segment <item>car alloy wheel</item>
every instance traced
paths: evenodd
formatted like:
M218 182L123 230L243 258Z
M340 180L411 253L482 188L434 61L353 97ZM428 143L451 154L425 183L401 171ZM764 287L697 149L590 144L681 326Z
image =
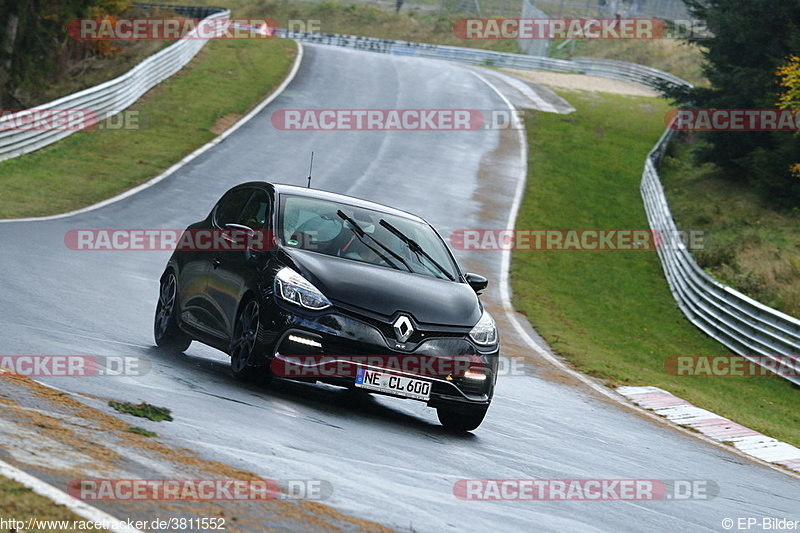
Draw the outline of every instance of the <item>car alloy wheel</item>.
M171 271L161 279L159 297L156 309L154 324L154 335L157 346L167 349L182 352L186 350L192 342L191 338L181 331L177 324L177 279Z
M241 379L249 379L255 377L258 370L257 362L258 350L257 340L259 329L259 317L260 309L258 303L254 300L249 300L244 303L237 317L232 338L230 351L231 359L231 369L234 376Z

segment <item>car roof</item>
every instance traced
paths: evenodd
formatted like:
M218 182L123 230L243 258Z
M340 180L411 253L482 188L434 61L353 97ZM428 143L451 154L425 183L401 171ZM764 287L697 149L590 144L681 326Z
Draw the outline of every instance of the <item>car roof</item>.
M351 196L310 188L303 187L287 184L264 182L249 182L238 185L234 188L256 186L271 189L278 194L288 194L310 198L329 200L364 208L371 209L428 224L425 220L418 216L392 207Z

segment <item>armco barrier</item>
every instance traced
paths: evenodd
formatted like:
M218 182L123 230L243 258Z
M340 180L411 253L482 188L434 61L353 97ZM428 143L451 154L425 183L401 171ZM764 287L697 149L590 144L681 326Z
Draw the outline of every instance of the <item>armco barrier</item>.
M92 112L96 121L101 121L126 109L153 87L182 68L197 54L208 40L184 38L147 58L125 74L101 84L31 109L25 112L45 111L51 109L78 109ZM18 113L11 115L0 117L0 161L28 153L53 143L75 132L65 129L41 130L12 128L6 125L15 123ZM229 17L230 10L218 8L183 8L179 6L164 6L144 5L140 7L161 7L173 9L181 15L209 19L223 19Z
M687 249L679 245L659 248L659 254L664 271L673 295L687 318L703 331L738 354L769 368L769 361L777 365L782 358L794 359L796 368L800 365L800 320L763 305L713 279L698 266ZM641 186L641 192L651 229L666 235L677 235L677 229L668 206L656 167L660 161L675 131L668 128L646 159ZM780 375L800 386L800 376L790 372Z
M753 358L761 364L765 358L793 357L797 359L800 352L800 321L761 304L730 288L715 281L699 267L686 249L679 246L659 248L659 254L667 280L680 307L689 319L702 330L740 355ZM345 35L279 30L277 35L305 42L324 44L388 54L449 60L471 64L523 69L581 73L640 83L656 88L663 82L686 86L685 80L654 68L616 61L587 58L560 60L536 56ZM35 109L58 109L65 108L92 109L100 120L124 110L149 89L184 66L205 44L205 40L183 39L145 60L126 74L108 82L41 106ZM641 191L651 229L675 236L676 230L656 168L674 132L668 129L647 157L641 185ZM37 149L69 135L71 131L3 131L0 118L0 161ZM228 17L229 11L216 8L201 12L185 12L183 16ZM794 383L800 384L800 377L785 376ZM168 6L180 12L180 6Z
M577 58L570 60L564 60L532 55L508 53L477 49L438 45L347 35L281 30L277 31L279 36L304 42L330 45L388 54L438 59L460 62L469 64L528 70L545 70L586 74L641 83L657 89L664 82L680 85L687 84L681 78L654 68L618 61L589 58Z
M738 354L765 365L767 360L778 362L781 357L797 358L800 353L800 321L761 304L714 280L699 267L685 247L660 247L659 254L666 277L679 306L688 318L702 330ZM282 31L282 36L308 42L332 45L389 54L440 59L479 65L489 65L498 67L580 73L640 83L657 89L664 82L676 85L689 85L685 80L654 68L612 60L589 58L576 58L572 60L561 60L535 56L344 35ZM677 230L667 203L656 168L667 148L674 131L668 128L646 160L641 187L641 191L651 228L667 235L676 235ZM800 376L786 375L790 381L800 384Z
M676 77L656 69L622 62L584 58L562 60L530 55L506 53L475 49L344 35L279 30L276 35L306 42L325 44L383 53L448 60L471 64L533 70L548 70L560 72L590 73L599 76L639 82L654 87L661 82L686 83ZM201 39L184 38L146 59L122 76L96 86L25 111L28 112L45 111L51 109L77 109L91 111L98 122L122 111L131 105L147 91L185 66L208 41ZM11 128L7 126L18 117L14 115L0 117L0 161L31 152L65 138L75 131L63 129L36 130ZM227 18L231 12L223 9L139 4L144 8L171 8L183 16L197 18Z

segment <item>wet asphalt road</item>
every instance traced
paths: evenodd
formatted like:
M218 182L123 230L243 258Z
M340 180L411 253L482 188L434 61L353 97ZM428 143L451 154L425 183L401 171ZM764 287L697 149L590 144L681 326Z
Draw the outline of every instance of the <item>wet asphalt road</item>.
M71 229L112 228L181 228L205 216L222 193L234 184L255 179L305 185L310 151L315 150L315 187L358 196L415 212L432 222L445 237L458 228L504 228L522 165L515 133L486 130L467 132L287 132L274 129L269 114L276 109L329 108L372 109L454 108L507 110L505 102L469 69L449 64L309 45L297 78L279 98L229 138L164 181L132 197L88 213L50 221L0 224L3 267L0 271L0 354L38 354L126 355L147 358L153 368L146 376L41 379L46 383L75 392L169 407L176 421L151 427L164 438L199 454L273 479L320 479L330 481L335 493L325 502L350 515L373 520L403 531L431 532L450 531L723 531L722 518L761 517L800 519L800 485L798 481L620 409L578 388L544 379L534 365L525 376L502 377L486 421L474 434L453 435L440 428L434 411L417 402L355 395L334 387L278 381L267 387L239 384L229 376L226 355L194 343L184 356L163 356L155 350L151 331L158 281L169 252L78 252L64 246L64 235ZM720 495L708 501L608 502L463 502L452 495L456 480L478 478L712 480L720 486ZM508 353L523 355L527 349L499 314L498 291L500 256L459 256L464 263L496 282L484 297L499 322Z

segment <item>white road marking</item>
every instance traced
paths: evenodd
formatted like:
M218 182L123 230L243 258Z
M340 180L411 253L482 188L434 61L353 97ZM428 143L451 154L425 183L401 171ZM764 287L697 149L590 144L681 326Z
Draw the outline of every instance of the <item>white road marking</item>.
M0 223L49 221L71 217L99 209L115 203L132 196L162 181L173 174L184 166L221 142L245 124L280 95L293 80L297 73L303 57L303 45L297 41L298 52L292 68L284 81L266 98L252 110L240 119L228 129L211 141L199 148L159 175L140 185L113 197L87 207L65 213L41 217L33 217L13 219L0 219Z
M79 516L93 522L104 522L108 524L116 524L121 527L108 529L115 533L145 533L137 529L125 527L125 522L83 502L23 471L7 463L0 461L0 475L13 480L25 486L38 494L48 498L57 504L64 506Z
M571 368L558 358L549 352L548 348L535 340L524 328L511 303L509 275L511 251L506 248L502 252L500 288L499 292L505 314L520 337L541 357L586 385L594 391L626 407L635 409L639 412L656 420L664 420L653 411L643 408L630 402L624 395L622 386L617 392L597 382L588 376ZM782 473L799 478L798 474L776 465L767 457L779 456L779 453L764 452L762 458L748 450L727 446L721 441L700 433L695 433L676 425L675 429L685 434L749 459L764 461L762 464ZM527 179L527 142L524 128L516 128L519 139L522 166L506 227L511 229L515 226ZM496 93L513 112L514 106L502 92L489 81L478 73L472 72ZM662 391L656 387L642 387L644 392ZM716 417L718 415L702 410ZM512 112L515 122L517 117Z

